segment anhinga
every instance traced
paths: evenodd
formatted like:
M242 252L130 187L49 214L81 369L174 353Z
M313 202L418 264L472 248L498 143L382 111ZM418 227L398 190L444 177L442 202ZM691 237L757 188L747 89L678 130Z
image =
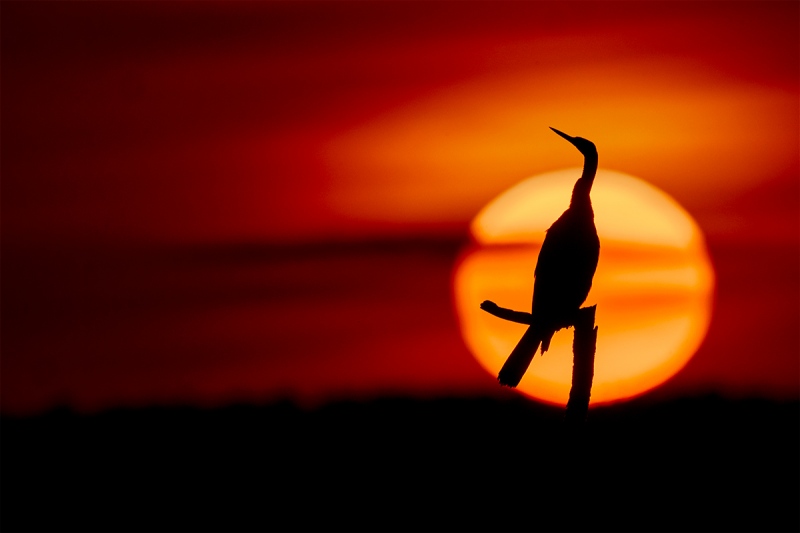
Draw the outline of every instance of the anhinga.
M535 278L531 313L518 312L500 307L488 300L481 304L481 308L501 318L530 325L499 372L498 380L501 385L515 387L519 383L540 345L542 354L548 350L552 337L556 331L574 324L577 312L589 293L598 261L600 245L595 226L590 194L598 165L598 155L595 145L590 141L580 137L572 137L556 129L550 129L574 145L584 156L583 173L574 186L569 207L548 229L539 254L534 274Z

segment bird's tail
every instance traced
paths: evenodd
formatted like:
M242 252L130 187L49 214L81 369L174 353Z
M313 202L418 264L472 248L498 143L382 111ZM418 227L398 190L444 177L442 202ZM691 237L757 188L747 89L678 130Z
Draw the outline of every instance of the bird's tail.
M499 372L498 376L498 380L501 385L512 387L516 387L527 370L542 340L542 332L540 328L535 326L530 326L526 331L512 352Z

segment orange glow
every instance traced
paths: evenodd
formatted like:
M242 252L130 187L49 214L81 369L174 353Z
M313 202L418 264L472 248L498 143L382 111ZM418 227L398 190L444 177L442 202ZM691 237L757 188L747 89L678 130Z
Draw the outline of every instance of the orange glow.
M556 39L533 50L509 50L537 66L521 70L508 66L433 93L348 130L329 143L324 154L332 175L330 208L354 218L406 222L467 220L490 199L514 184L522 175L533 175L574 164L576 151L566 143L554 144L548 125L593 140L599 148L601 165L628 170L700 209L716 209L719 203L796 164L798 136L796 126L797 92L778 87L758 86L710 70L687 59L626 57L601 63L558 65L548 60L548 53L565 45ZM582 43L573 39L569 45L574 48L599 46L596 42Z
M597 228L601 241L601 255L592 290L585 305L597 304L598 340L592 403L608 402L639 395L670 378L686 364L703 340L710 321L714 277L701 232L689 214L666 194L633 176L600 169L592 193ZM580 174L579 168L545 174L524 181L497 197L480 212L471 225L476 244L462 256L454 277L455 301L465 342L482 366L495 376L524 331L526 326L504 321L479 310L479 303L488 298L505 307L529 312L533 281L533 272L545 230L567 207L573 183ZM557 333L546 356L536 356L517 390L540 400L561 404L568 400L572 369L571 330Z

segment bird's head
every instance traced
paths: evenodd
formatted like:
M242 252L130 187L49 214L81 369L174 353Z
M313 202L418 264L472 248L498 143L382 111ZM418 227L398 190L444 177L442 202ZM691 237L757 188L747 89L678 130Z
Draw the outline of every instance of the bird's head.
M579 137L572 137L556 129L551 127L554 132L568 141L572 144L586 157L592 156L597 157L597 150L594 143L586 139Z

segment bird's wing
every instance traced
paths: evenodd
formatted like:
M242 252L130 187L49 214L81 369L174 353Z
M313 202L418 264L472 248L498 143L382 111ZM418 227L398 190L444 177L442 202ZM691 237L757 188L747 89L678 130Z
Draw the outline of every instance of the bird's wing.
M566 212L547 230L538 258L534 274L533 312L536 307L550 309L563 303L563 295L568 291L571 281L574 277L570 271L573 261L570 256L574 252L569 233L569 226Z
M596 236L592 221L588 221L589 228L576 227L575 221L566 211L547 231L536 265L532 309L535 321L543 311L552 317L563 312L569 312L580 306L588 295L598 259L599 249L599 241Z

